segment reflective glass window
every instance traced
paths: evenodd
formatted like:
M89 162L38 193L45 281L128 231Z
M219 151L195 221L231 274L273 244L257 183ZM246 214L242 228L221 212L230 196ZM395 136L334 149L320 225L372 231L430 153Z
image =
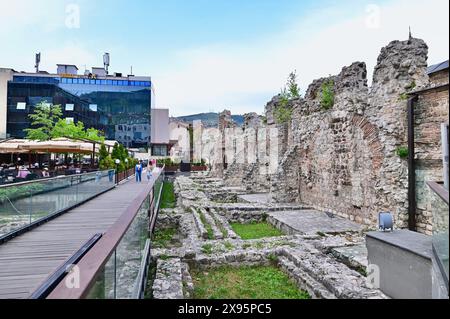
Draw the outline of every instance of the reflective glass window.
M25 110L26 108L26 103L24 102L18 102L17 105L17 110Z

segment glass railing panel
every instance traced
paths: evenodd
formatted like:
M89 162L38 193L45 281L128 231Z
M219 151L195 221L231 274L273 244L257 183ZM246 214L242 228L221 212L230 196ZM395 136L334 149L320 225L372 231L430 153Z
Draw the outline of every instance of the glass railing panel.
M49 179L14 185L0 187L0 236L6 235L22 227L60 211L82 202L114 186L114 179L109 171L96 172L79 175L74 175Z
M149 221L148 212L150 200L148 197L142 204L136 216L127 231L110 257L105 267L101 270L88 294L88 299L129 299L138 298L135 294L140 283L138 279L142 261L145 254L144 250L146 241L148 238L148 229Z
M144 202L135 218L118 246L116 250L116 280L117 284L116 289L116 299L131 299L136 297L134 294L140 283L138 281L138 277L144 253L145 244L148 237L148 231L149 219L148 215L149 203L149 197Z
M431 202L432 209L433 213L433 247L437 258L448 279L449 271L449 207L447 203L440 197L432 191Z
M164 174L161 174L157 179L155 182L154 191L154 196L155 196L154 200L155 206L158 202L160 197L160 193L162 186L163 188L164 180Z
M89 299L115 299L116 289L115 262L116 264L115 254L114 252L107 262L98 275L96 280L86 298Z

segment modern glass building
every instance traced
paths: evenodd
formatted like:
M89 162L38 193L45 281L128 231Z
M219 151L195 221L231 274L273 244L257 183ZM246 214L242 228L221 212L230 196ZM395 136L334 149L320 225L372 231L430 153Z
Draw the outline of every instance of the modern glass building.
M32 127L28 115L33 112L35 105L41 102L57 105L61 105L64 118L75 122L82 121L87 128L93 127L104 132L107 139L116 140L129 148L149 147L151 131L151 110L153 94L151 77L123 76L121 74L107 75L103 68L93 68L93 72L78 76L76 67L68 65L58 65L58 74L38 73L23 73L11 72L6 84L7 92L6 136L17 138L25 138L24 129Z

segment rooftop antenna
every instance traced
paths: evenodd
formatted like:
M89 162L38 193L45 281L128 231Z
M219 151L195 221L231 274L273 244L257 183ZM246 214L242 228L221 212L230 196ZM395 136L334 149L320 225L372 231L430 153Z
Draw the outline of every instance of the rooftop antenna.
M108 70L110 65L110 57L109 53L105 53L103 56L103 60L106 73L107 74L108 74Z
M36 54L35 57L35 63L36 73L39 73L39 65L41 61L41 54L40 52Z

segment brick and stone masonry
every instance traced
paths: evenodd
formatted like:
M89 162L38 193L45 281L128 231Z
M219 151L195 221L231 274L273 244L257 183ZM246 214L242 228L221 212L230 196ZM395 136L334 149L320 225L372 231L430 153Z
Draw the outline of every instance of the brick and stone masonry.
M368 226L376 227L379 211L389 211L393 213L397 227L406 228L408 219L408 167L406 159L399 158L396 151L400 147L407 147L407 93L427 87L448 82L448 69L445 75L440 73L430 79L427 74L427 61L428 47L423 40L411 38L405 41L393 41L381 50L374 72L372 84L368 86L366 66L364 62L356 62L342 69L340 74L316 80L309 86L304 97L289 101L289 106L292 110L292 119L285 123L278 123L274 112L280 104L280 97L276 96L266 105L264 121L254 113L246 115L245 125L235 137L222 142L223 151L227 142L235 147L230 149L244 154L245 161L230 161L226 171L220 162L212 168L215 176L222 176L232 185L245 187L256 192L270 192L273 201L304 203L318 209L330 212ZM442 179L440 141L440 125L448 116L448 86L446 91L426 93L420 96L416 111L417 193L417 227L420 232L431 233L431 216L425 181ZM334 105L328 109L321 107L321 90L323 82L333 80ZM221 117L220 131L233 126L230 115L226 111ZM275 147L278 158L277 168L274 172L269 169L271 165L268 155ZM260 143L264 137L265 148L254 147L253 143ZM278 132L275 136L268 131L275 128ZM243 147L238 147L241 140Z

